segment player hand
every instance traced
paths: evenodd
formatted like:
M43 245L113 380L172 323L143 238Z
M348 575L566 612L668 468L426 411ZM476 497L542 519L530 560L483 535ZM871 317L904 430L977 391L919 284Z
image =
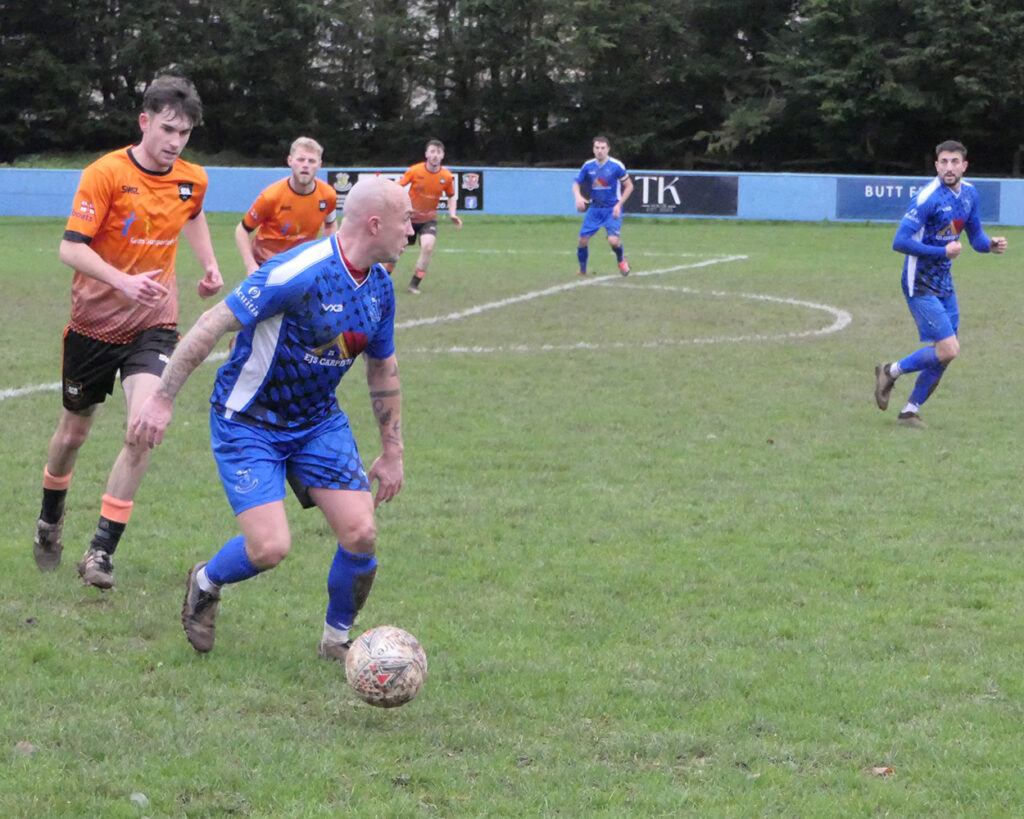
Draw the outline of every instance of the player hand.
M1005 237L992 237L990 244L990 252L1000 254L1006 252L1008 245L1007 241Z
M162 272L162 268L133 275L126 275L119 289L133 301L148 307L153 307L165 298L169 292L167 288L154 279Z
M198 284L198 292L201 298L207 298L217 293L223 287L223 280L218 268L207 272Z
M612 216L616 219L621 218L622 213L621 209L621 205L617 204L613 207Z
M173 409L173 401L161 392L157 392L148 397L137 414L130 422L128 432L129 442L134 443L146 444L151 448L162 442L166 430L171 420Z
M404 472L401 454L382 453L373 463L368 474L371 485L376 478L379 484L374 499L374 508L378 507L382 502L388 502L396 496L402 487Z
M586 209L586 201L581 198L576 198L576 208L578 212L584 212Z
M454 224L456 228L462 228L463 222L461 218L457 216L451 216L451 220Z
M958 241L953 241L945 245L946 257L949 259L954 259L958 258L962 250L962 244Z

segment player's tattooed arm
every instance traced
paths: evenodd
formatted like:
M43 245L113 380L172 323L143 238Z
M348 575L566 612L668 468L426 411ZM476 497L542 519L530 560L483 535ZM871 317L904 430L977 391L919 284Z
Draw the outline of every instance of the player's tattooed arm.
M403 448L401 428L401 391L396 358L392 356L387 359L380 360L367 357L367 376L372 410L379 426L384 450L400 453Z
M199 366L225 332L240 329L241 324L225 304L220 302L202 315L195 325L179 343L166 366L161 379L161 386L149 396L129 423L128 440L133 443L154 446L161 443L172 418L174 398L191 373Z
M224 302L220 302L204 313L178 344L163 373L160 391L167 397L173 400L189 376L208 356L222 336L228 332L240 330L243 326Z

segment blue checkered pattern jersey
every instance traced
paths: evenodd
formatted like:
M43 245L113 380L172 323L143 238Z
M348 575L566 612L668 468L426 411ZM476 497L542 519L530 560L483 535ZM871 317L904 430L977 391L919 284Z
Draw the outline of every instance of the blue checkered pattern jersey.
M621 195L620 180L628 174L623 162L609 156L603 164L599 165L596 159L592 159L584 163L575 178L584 196L589 198L593 207L611 208L615 205Z
M340 411L335 393L340 380L363 350L372 358L383 359L395 353L394 334L395 297L391 280L382 266L374 265L361 283L351 276L334 236L298 246L265 262L226 297L225 302L242 324L229 360L218 371L211 399L212 406L225 417L270 428L302 429Z
M971 246L981 252L989 251L989 239L984 232L980 220L978 189L966 181L962 181L959 193L955 192L937 178L920 190L912 201L900 224L894 242L894 248L907 254L903 266L902 285L905 296L928 295L944 297L955 293L951 271L952 261L946 255L945 247L948 243L958 240L962 231L966 230Z

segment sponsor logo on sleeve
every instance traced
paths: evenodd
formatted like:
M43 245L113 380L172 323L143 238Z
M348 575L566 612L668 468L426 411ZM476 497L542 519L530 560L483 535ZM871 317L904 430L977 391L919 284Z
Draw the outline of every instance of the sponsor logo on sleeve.
M96 214L94 205L87 200L83 199L79 204L77 208L72 212L72 216L87 222L91 222L95 221Z

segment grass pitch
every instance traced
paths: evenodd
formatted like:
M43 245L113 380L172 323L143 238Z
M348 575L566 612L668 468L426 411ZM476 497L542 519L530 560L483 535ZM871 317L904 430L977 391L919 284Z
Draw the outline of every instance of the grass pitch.
M103 485L124 431L124 400L116 390L80 457L69 497L64 565L54 574L39 574L29 553L46 449L59 409L60 335L67 317L70 274L56 259L61 220L0 220L3 331L0 460L5 466L0 593L0 748L0 816L608 816L1014 816L1022 802L1022 511L1017 439L1023 376L1014 359L1023 231L1010 228L1007 257L966 255L954 265L962 307L962 354L924 410L925 432L895 427L911 381L899 381L888 414L873 407L873 367L919 346L898 287L900 258L890 250L893 226L627 220L623 238L635 275L622 280L602 237L592 241L590 279L575 278L577 220L476 217L443 232L420 298L403 291L415 260L408 254L397 269L399 359L403 380L406 487L378 513L380 572L359 626L395 623L417 634L429 656L430 676L417 701L390 712L363 706L345 686L340 668L316 659L332 540L323 519L289 501L294 551L278 569L224 592L215 651L204 658L189 648L178 622L185 573L236 531L209 452L206 416L214 365L201 367L181 394L167 441L158 449L116 560L118 588L106 594L80 586L74 567L95 526ZM379 451L359 364L340 388L367 462ZM210 217L221 266L230 287L242 277L232 238L235 216ZM186 245L179 256L183 330L201 313L195 261Z

